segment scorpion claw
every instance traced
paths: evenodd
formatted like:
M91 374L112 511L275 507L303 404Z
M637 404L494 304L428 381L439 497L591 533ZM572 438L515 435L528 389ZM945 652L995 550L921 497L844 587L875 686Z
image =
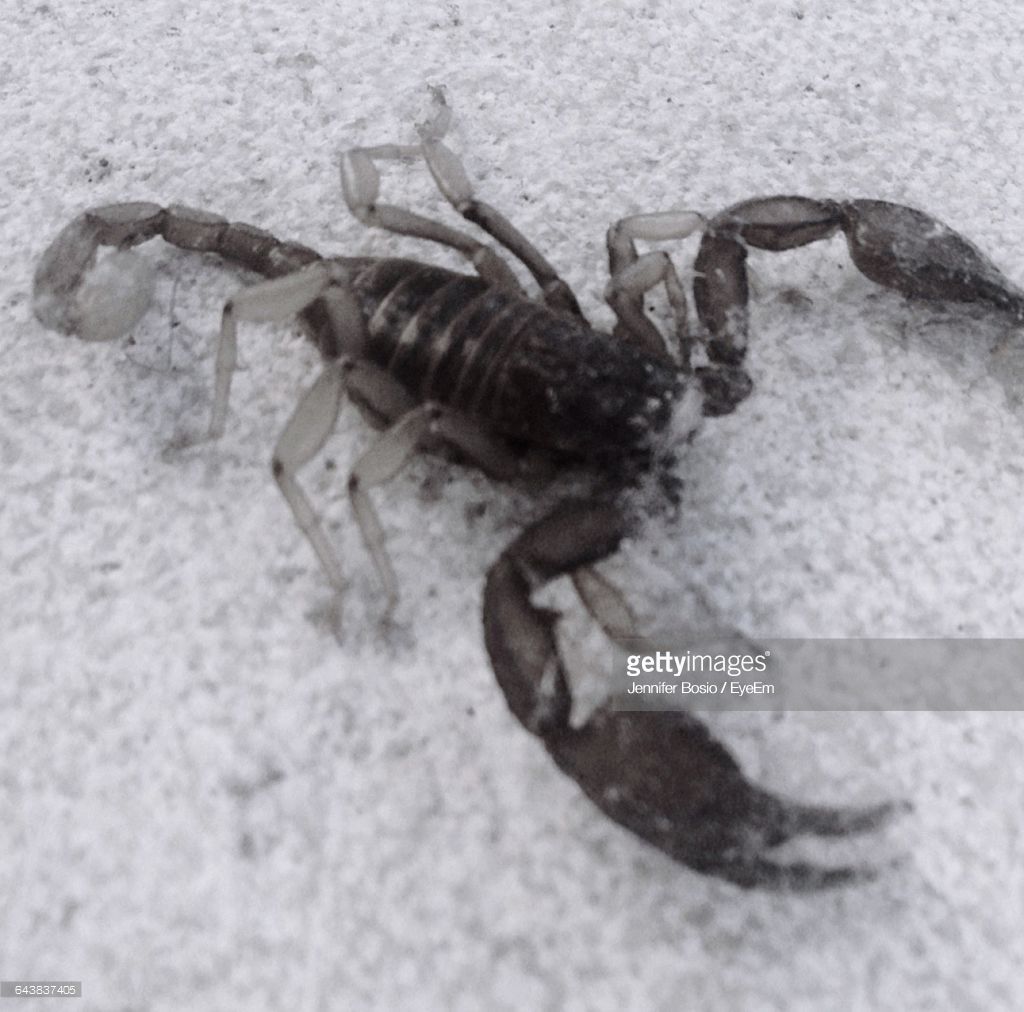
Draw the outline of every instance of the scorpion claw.
M767 854L796 836L844 837L876 829L905 805L890 802L860 807L837 807L802 804L780 798L748 781L731 754L694 715L683 711L627 711L607 701L581 726L571 724L572 696L553 631L557 616L530 603L530 588L562 574L587 566L613 551L629 525L617 508L604 503L565 503L517 538L490 569L484 595L485 638L498 681L516 718L541 740L556 763L606 815L682 864L743 886L805 891L830 887L872 877L876 870L860 866L822 867L807 863L775 864Z
M878 877L878 869L868 866L824 867L804 862L781 864L764 859L758 859L751 861L725 863L706 869L719 877L743 888L767 888L782 892L813 892L872 880Z
M983 304L1009 314L1019 323L1024 321L1024 291L1009 280L973 243L930 215L910 207L886 201L857 199L842 202L776 195L744 201L722 211L708 222L694 266L695 275L693 289L698 316L707 332L706 349L712 361L737 366L746 356L749 288L746 264L748 248L781 251L807 245L842 231L855 267L868 279L909 298Z
M775 848L799 836L842 837L875 830L905 806L889 802L864 807L835 807L802 804L783 799L749 782L728 750L713 738L707 728L694 716L683 711L651 712L618 711L606 703L583 727L548 736L545 743L558 764L606 814L679 862L703 873L720 877L742 886L797 890L821 889L873 876L874 869L863 867L824 867L806 863L778 864L767 855Z
M806 805L790 802L785 803L784 819L788 828L787 837L799 835L814 835L824 837L840 837L873 831L879 828L896 815L911 809L910 803L888 801L872 805L841 807Z
M971 242L941 222L919 210L885 201L858 199L842 204L843 226L852 260L863 275L879 284L896 290L909 297L986 304L1020 319L1024 318L1024 293L1004 276L994 264Z

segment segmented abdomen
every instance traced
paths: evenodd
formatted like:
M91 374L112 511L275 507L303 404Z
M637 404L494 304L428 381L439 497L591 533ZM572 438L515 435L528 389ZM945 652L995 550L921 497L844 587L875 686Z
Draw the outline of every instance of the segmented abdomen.
M500 362L514 347L516 337L538 314L536 304L491 287L479 278L408 260L382 259L355 273L353 283L368 321L369 357L386 369L420 400L435 399L470 413L480 413Z
M675 371L631 345L596 332L579 319L552 310L521 295L496 289L479 278L408 260L387 259L374 261L346 261L353 269L353 284L368 322L369 357L395 377L419 400L433 399L485 420L494 430L537 445L594 459L617 457L644 446L650 433L664 427L683 383Z

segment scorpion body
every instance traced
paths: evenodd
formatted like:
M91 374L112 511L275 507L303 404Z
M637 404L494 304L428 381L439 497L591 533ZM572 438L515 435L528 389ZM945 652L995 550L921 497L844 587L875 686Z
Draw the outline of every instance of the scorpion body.
M352 261L352 285L368 324L367 356L401 383L419 401L435 400L478 419L494 432L519 443L600 466L611 472L632 457L644 458L652 435L664 430L683 385L677 371L633 345L609 340L580 319L486 284L482 279L407 260L379 260L370 262Z
M619 320L612 335L592 330L568 287L544 258L499 212L475 197L457 157L440 142L448 112L445 108L417 145L354 149L343 157L342 184L348 206L362 222L452 246L473 262L475 276L401 259L323 258L313 249L204 212L145 203L117 204L86 212L67 225L46 250L35 272L35 314L49 328L101 340L127 332L145 309L145 296L131 293L107 304L95 259L100 245L123 249L157 236L183 249L214 253L268 279L238 293L223 308L210 435L224 431L240 320L300 320L326 362L319 377L301 400L273 451L272 473L339 598L344 588L340 562L296 473L324 446L346 394L384 434L353 466L347 489L357 521L390 602L398 588L368 489L389 480L415 451L445 449L500 480L529 476L535 457L584 465L597 479L591 498L565 500L529 526L501 553L487 574L483 598L483 637L510 711L605 814L680 862L743 886L813 890L871 876L870 868L779 862L771 849L800 833L839 837L876 828L902 806L888 802L852 808L798 804L750 784L731 755L694 716L684 712L627 712L606 701L579 727L570 718L574 693L555 638L557 615L532 603L532 592L558 576L569 576L587 609L614 640L635 633L624 597L592 568L615 551L637 524L620 495L646 471L664 469L666 435L693 433L702 416L731 412L752 389L742 365L747 343L747 248L785 250L843 231L856 266L870 279L911 297L981 302L1024 320L1024 296L973 245L923 212L880 201L768 197L740 203L708 220L690 211L636 216L617 222L607 235L612 277L606 296ZM529 299L502 258L470 235L380 201L376 159L422 156L449 203L521 261L539 284L541 300ZM667 253L638 254L634 241L679 238L702 228L693 296L702 331L690 331L683 288ZM671 352L643 308L643 294L663 283L675 318L678 347Z

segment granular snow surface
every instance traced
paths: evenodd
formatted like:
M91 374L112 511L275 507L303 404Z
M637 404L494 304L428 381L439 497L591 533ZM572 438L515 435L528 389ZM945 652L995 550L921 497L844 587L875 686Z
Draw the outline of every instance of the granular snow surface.
M0 396L0 654L4 659L0 844L0 977L83 981L82 1010L369 1009L1012 1009L1024 1006L1024 718L1013 712L738 713L708 718L753 779L791 797L847 804L906 798L914 808L880 833L832 846L805 840L788 855L868 862L883 869L875 882L813 896L745 892L676 865L600 815L509 714L483 649L480 604L485 569L541 505L437 458L419 459L375 494L403 593L392 624L381 626L383 599L346 504L345 474L375 436L352 409L302 479L324 515L350 580L341 643L331 633L326 581L269 476L270 452L299 394L317 373L316 355L294 327L243 326L227 431L217 443L197 442L208 420L219 311L244 278L212 259L153 242L139 248L156 278L152 306L126 339L90 344L44 330L31 314L31 272L51 237L85 208L125 200L180 202L255 224L328 253L413 256L459 268L458 256L361 226L346 209L338 180L338 155L349 145L412 141L431 104L428 86L443 87L455 114L448 139L481 196L503 210L558 267L597 326L608 327L604 230L619 216L676 207L711 212L762 194L881 198L924 209L982 247L1011 279L1024 280L1020 41L1024 12L1003 3L606 3L219 3L15 0L0 38L2 392ZM782 254L753 252L749 368L756 390L732 416L708 421L679 461L683 500L676 515L657 517L602 569L624 590L647 627L704 622L756 637L1019 637L1024 629L1024 343L1005 318L970 308L911 303L859 275L839 238ZM385 199L461 226L421 166L389 166ZM670 247L684 275L696 252L693 238Z

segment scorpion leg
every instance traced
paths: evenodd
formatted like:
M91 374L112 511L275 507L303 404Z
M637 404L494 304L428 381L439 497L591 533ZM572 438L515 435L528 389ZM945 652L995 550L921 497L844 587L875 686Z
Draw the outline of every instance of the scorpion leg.
M643 309L643 294L663 281L675 319L680 365L686 371L693 370L705 393L703 410L706 415L729 414L752 390L752 381L737 361L732 363L715 362L712 367L702 366L693 369L691 358L696 339L689 327L685 296L673 263L667 253L660 252L638 255L634 240L659 241L684 238L707 223L700 214L688 210L630 216L620 220L609 229L607 237L610 278L605 297L617 315L615 334L637 342L654 354L669 358L663 337ZM745 271L741 277L745 285Z
M395 476L417 450L444 445L454 449L490 476L499 480L512 480L520 471L520 459L500 440L486 433L470 418L434 402L428 402L412 409L399 418L353 466L348 483L350 501L366 547L372 558L387 599L387 614L392 611L398 600L398 583L387 551L385 536L375 509L366 489L385 483Z
M482 277L492 283L517 291L521 290L505 264L489 249L465 234L404 210L375 204L379 186L379 175L373 164L373 159L402 159L423 157L440 192L465 219L477 225L525 265L540 287L544 301L549 307L583 317L578 301L571 289L537 248L496 208L476 198L471 184L460 159L441 141L450 124L451 111L440 88L431 88L437 109L432 121L418 126L421 143L417 145L388 144L348 151L342 160L342 181L349 207L360 220L399 232L437 241L455 248L469 257Z
M821 867L805 862L781 863L770 856L773 848L798 835L842 837L879 828L900 806L888 803L850 808L804 805L781 799L749 782L734 759L697 718L683 711L627 712L606 701L578 728L571 724L572 694L553 631L558 616L531 603L530 591L561 575L592 564L614 552L630 526L620 508L610 503L569 501L561 504L515 539L492 566L486 579L483 616L486 645L499 683L511 711L527 730L540 738L557 764L605 814L682 864L743 886L795 890L821 889L873 876L873 869L853 866Z
M525 265L540 287L544 302L551 308L564 311L583 318L577 299L569 286L557 273L554 267L526 237L496 208L475 197L471 184L460 159L437 138L421 130L423 156L440 191L454 208L466 219L480 227Z
M416 407L417 402L404 386L387 371L375 365L367 359L360 358L347 361L344 371L346 393L369 424L376 429L383 429Z
M293 515L296 523L311 545L333 590L339 615L341 598L344 583L340 561L309 498L297 480L297 471L320 451L335 427L344 390L344 360L337 360L326 365L311 388L304 394L279 438L272 457L272 474Z
M322 261L317 261L298 271L273 280L261 282L243 289L226 302L223 309L215 363L215 390L209 433L211 439L219 438L224 433L232 380L237 360L237 321L260 322L283 322L291 320L323 293L329 282L328 266Z
M231 385L237 358L237 325L238 321L261 322L287 322L319 300L333 324L333 331L339 335L341 356L361 356L367 343L366 326L357 298L351 288L347 271L337 261L317 260L296 271L243 288L224 304L215 365L215 392L209 432L210 438L219 438L225 427Z
M341 162L341 182L345 200L352 214L365 225L380 227L393 232L433 241L457 250L466 256L483 279L496 287L523 294L522 289L510 267L491 249L468 234L405 209L377 202L380 189L380 175L374 163L375 158L399 158L408 156L410 148L396 145L386 145L374 148L354 148L344 153Z
M340 616L340 598L344 583L340 561L309 498L297 480L297 472L321 450L335 426L345 391L362 411L376 421L387 421L407 409L413 400L393 378L361 357L366 341L365 321L343 266L333 261L317 261L298 271L245 288L225 305L217 356L215 397L210 436L217 437L223 430L236 354L237 320L283 321L292 318L319 299L338 333L342 357L327 364L311 388L303 396L279 438L272 457L272 474L301 531L310 543L335 594Z
M335 427L344 392L361 409L377 421L388 421L400 413L407 412L412 402L411 396L385 371L362 359L343 358L327 364L313 385L303 396L278 440L272 459L272 474L292 512L297 525L309 541L336 596L336 607L340 617L341 595L344 583L340 561L309 498L297 480L297 472L321 450Z
M604 297L614 311L618 320L615 330L616 335L635 341L651 352L665 357L667 352L663 337L643 309L643 294L664 282L674 318L681 363L684 369L689 369L692 339L687 317L686 298L676 270L670 256L662 251L639 256L634 240L659 241L684 238L705 225L704 216L686 210L659 213L635 215L621 219L609 228L606 241L609 258L609 282Z

